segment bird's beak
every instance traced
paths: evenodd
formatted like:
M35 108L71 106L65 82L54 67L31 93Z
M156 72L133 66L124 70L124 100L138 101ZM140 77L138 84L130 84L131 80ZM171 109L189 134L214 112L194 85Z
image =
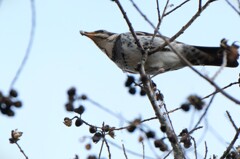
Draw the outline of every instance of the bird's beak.
M94 35L97 33L93 32L80 31L80 33L82 36L86 36L90 38L91 39L96 36Z

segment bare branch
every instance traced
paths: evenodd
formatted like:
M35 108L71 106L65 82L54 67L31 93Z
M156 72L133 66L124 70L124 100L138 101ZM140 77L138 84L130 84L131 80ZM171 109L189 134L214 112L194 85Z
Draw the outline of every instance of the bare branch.
M154 110L156 116L161 124L162 125L166 125L166 133L170 141L174 151L174 157L180 159L185 158L183 153L182 150L181 146L177 140L177 136L176 135L168 125L165 118L159 110L155 92L152 89L150 79L148 78L149 79L145 82L143 84L149 99ZM142 58L140 68L140 74L141 78L145 78L147 77L145 72L144 65L148 55L146 51L145 51L143 47L140 43L136 36L133 28L126 14L126 13L120 3L119 0L115 0L116 3L121 11L123 15L135 40L137 45L141 50L142 54Z
M30 0L31 6L31 15L32 13L31 22L31 27L30 36L27 47L25 53L24 57L14 77L10 85L10 90L14 87L14 83L15 84L23 69L25 65L30 54L33 43L34 38L35 34L36 20L36 15L35 0Z
M23 150L20 145L16 142L15 143L19 149L22 154L23 154L26 159L28 159L28 157Z
M220 89L221 90L227 89L228 88L232 86L233 85L240 84L240 82L234 82L232 83L231 83L228 85ZM211 96L216 94L220 92L221 91L217 90L212 93L202 98L202 100L203 100L210 97Z
M232 9L239 15L240 15L240 2L238 2L239 4L238 3L239 7L239 11L229 0L225 0Z
M122 148L124 153L125 159L128 159L125 148L124 144L122 144Z
M207 144L205 140L205 152L204 159L208 159L207 158L208 149Z

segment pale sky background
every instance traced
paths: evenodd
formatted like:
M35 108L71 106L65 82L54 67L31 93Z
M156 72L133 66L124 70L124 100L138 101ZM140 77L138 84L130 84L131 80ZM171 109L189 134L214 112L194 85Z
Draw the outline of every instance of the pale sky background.
M67 113L63 107L67 100L66 90L72 86L76 87L79 94L83 93L113 111L122 115L128 120L141 116L143 119L153 117L154 113L146 97L141 97L137 95L132 96L124 86L126 75L97 48L93 42L79 34L79 30L92 31L102 29L118 33L127 32L128 28L116 4L108 0L74 0L70 1L62 0L36 0L36 32L32 50L25 67L14 87L19 93L19 97L23 102L23 108L15 110L16 114L12 119L0 114L0 159L24 159L17 146L9 143L10 131L17 128L24 133L19 143L30 159L73 159L76 153L83 159L89 154L98 154L101 143L94 145L92 150L88 152L84 148L84 144L91 142L87 140L83 143L79 142L80 138L85 135L89 135L87 126L67 128L62 122L65 116L74 117L75 113ZM0 7L0 91L7 94L12 80L23 58L28 41L31 23L30 1L26 0L19 1L9 0L2 0ZM227 4L224 0L220 0L211 4L211 5L177 40L190 44L212 46L218 46L221 39L226 37L231 42L240 40L240 18ZM206 127L193 134L198 142L206 128L207 132L198 145L199 158L203 158L204 152L204 140L208 145L208 158L213 154L221 156L235 132L225 113L227 109L239 127L240 106L235 104L218 93L211 107L207 116L208 129L204 123L200 124ZM215 89L189 69L185 68L180 70L167 73L158 76L153 79L165 97L165 101L169 110L176 108L182 104L190 94L207 95ZM198 4L194 0L164 19L160 32L167 36L172 36L188 21L197 10ZM83 119L94 125L100 126L104 122L112 126L119 127L122 122L88 102L84 102L87 111L83 114ZM170 115L177 134L184 128L189 128L199 117L201 113L192 111L187 113L179 111ZM121 0L135 29L140 31L153 32L152 28L145 21L136 11L128 0ZM116 135L116 139L112 141L119 145L124 144L126 148L141 153L142 149L141 144L137 143L139 132L130 135L125 131L118 131ZM221 87L237 81L240 67L233 69L225 68L215 81ZM151 21L157 24L157 16L155 0L136 0L138 5ZM216 67L202 67L196 67L203 73L211 77L217 71ZM156 130L159 138L163 137L156 120L148 123L152 130ZM235 85L226 91L239 100L239 87ZM112 158L124 158L123 152L111 146ZM149 149L146 141L146 156L155 156ZM175 6L181 2L176 0L169 2ZM194 149L190 149L188 155L190 159ZM140 158L135 156L128 154L128 158ZM102 155L107 158L106 148ZM157 154L161 157L162 153L156 149ZM165 5L160 1L161 9ZM219 139L214 131L221 135Z

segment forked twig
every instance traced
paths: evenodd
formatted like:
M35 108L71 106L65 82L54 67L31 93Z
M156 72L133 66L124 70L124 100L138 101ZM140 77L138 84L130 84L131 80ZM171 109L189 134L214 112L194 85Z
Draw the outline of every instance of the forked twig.
M163 15L164 17L170 14L176 10L181 7L186 3L190 1L191 0L186 0L171 10L164 14Z
M236 133L234 137L231 142L227 148L224 152L222 156L221 155L220 159L225 159L225 157L229 154L230 150L234 147L233 146L237 140L240 133L240 128L237 128L236 130L236 125L232 119L232 118L228 111L227 110L227 114L229 118L229 119L233 126L236 131Z

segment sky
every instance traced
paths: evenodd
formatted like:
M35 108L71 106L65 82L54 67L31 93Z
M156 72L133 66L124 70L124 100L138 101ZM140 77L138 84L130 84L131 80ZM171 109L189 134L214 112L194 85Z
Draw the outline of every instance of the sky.
M16 128L24 132L19 143L30 159L54 158L63 159L73 159L76 154L83 158L91 154L98 154L101 144L93 144L92 151L86 151L84 145L92 142L88 138L82 142L81 137L90 136L87 126L75 127L66 127L63 123L64 117L72 117L76 115L65 111L64 106L67 101L66 91L72 86L76 87L78 94L85 94L91 99L101 104L115 113L119 114L129 121L141 116L142 119L153 117L154 113L147 98L137 95L130 95L124 85L127 75L123 72L98 49L93 42L79 34L79 30L90 31L102 29L118 33L128 32L128 27L116 4L109 0L100 1L92 0L81 1L51 0L37 0L35 4L36 8L36 26L35 35L31 51L25 66L14 86L19 94L19 98L23 103L23 107L15 110L15 116L11 118L0 114L0 159L9 159L24 158L17 146L9 143L11 131ZM20 1L2 0L0 4L0 59L0 90L4 95L8 94L10 85L23 59L28 42L31 28L31 14L30 1L24 0ZM229 42L239 41L240 29L240 17L229 7L225 1L221 0L213 3L199 17L177 40L188 44L204 46L218 46L222 38L229 39ZM213 154L220 156L223 152L235 133L234 129L226 116L226 110L228 110L236 124L240 125L239 117L240 107L219 94L215 98L202 125L205 127L193 134L196 138L198 148L199 158L204 155L204 140L208 145L208 158ZM168 110L172 110L184 103L189 95L194 94L204 97L215 90L212 86L188 68L162 74L155 77L154 81L163 94ZM170 37L176 33L193 15L197 11L198 5L195 1L190 1L184 6L165 18L160 28L162 34ZM86 110L82 118L91 124L100 126L104 122L112 126L119 127L127 124L86 101L79 102L84 105ZM185 128L191 128L199 118L202 112L192 110L187 113L180 111L170 114L176 133ZM140 132L129 134L125 130L116 132L116 138L110 140L120 146L124 144L126 148L136 152L142 152L141 144L137 142ZM123 5L135 29L139 31L153 32L152 28L136 11L129 1L121 0ZM215 81L219 86L223 87L238 80L239 68L225 68ZM153 23L157 25L157 12L154 0L148 1L140 0L136 2L141 9ZM212 77L219 68L201 66L196 68L208 77ZM159 130L159 125L156 120L146 123L152 130L156 130L158 139L164 136ZM239 87L235 85L225 91L239 100ZM122 151L112 146L111 150L113 158L125 158ZM154 157L154 153L150 150L146 140L146 155ZM194 149L190 148L187 152L190 159ZM169 1L174 7L181 2L177 1ZM102 156L107 158L107 153L104 147ZM128 154L129 158L140 158L135 156ZM164 3L160 2L160 8L164 8ZM162 156L162 152L156 151L157 155Z

